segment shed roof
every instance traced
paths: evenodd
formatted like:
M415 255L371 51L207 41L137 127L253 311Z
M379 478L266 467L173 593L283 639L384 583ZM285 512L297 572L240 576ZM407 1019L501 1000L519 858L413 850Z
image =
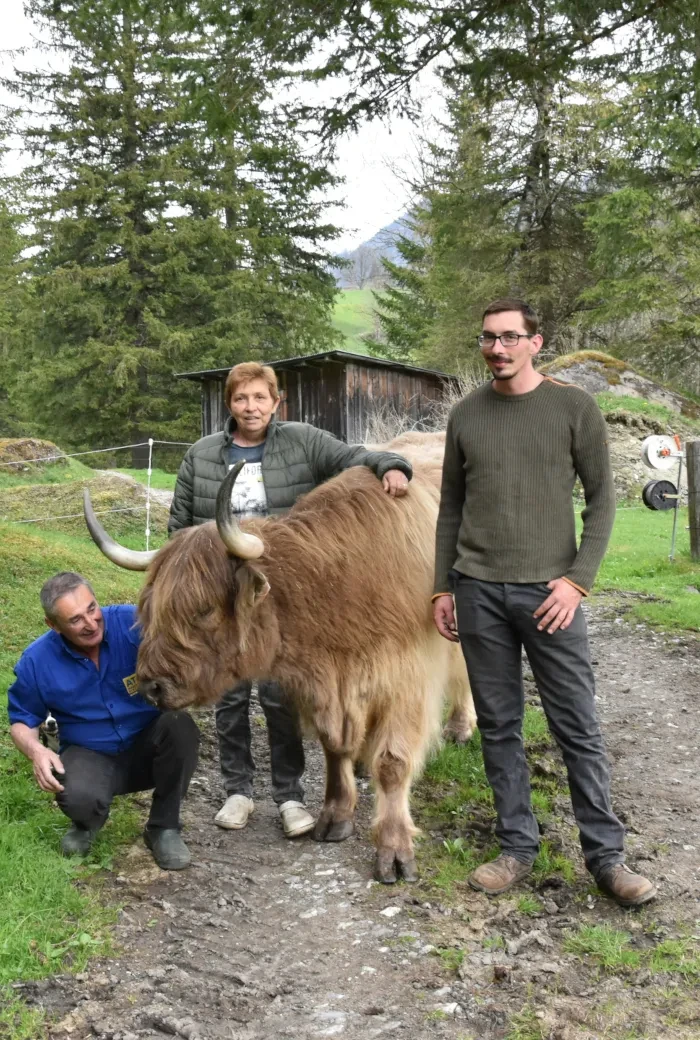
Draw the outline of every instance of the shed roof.
M389 368L396 371L417 374L431 375L442 379L453 380L458 377L436 370L424 368L342 350L332 350L330 351L279 360L265 363L274 369L300 369L305 367L310 363L322 363L328 361L333 361L343 363L359 363L371 367ZM231 366L224 368L181 373L176 374L176 378L184 378L200 382L221 376L226 376L230 370Z

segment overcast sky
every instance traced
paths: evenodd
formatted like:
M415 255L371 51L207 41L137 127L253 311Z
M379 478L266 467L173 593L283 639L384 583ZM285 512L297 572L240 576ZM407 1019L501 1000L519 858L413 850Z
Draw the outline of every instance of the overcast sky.
M401 173L411 169L416 152L416 129L405 121L394 119L387 123L376 122L366 126L358 133L340 141L337 171L345 178L345 183L334 194L345 202L344 208L329 206L327 219L342 229L342 236L334 246L339 250L352 249L405 212L409 198ZM4 76L11 72L12 62L6 51L31 44L32 27L23 12L23 0L0 0L2 4L2 45L4 51L0 53L0 70ZM429 111L433 109L433 93L429 82L424 89L425 109Z

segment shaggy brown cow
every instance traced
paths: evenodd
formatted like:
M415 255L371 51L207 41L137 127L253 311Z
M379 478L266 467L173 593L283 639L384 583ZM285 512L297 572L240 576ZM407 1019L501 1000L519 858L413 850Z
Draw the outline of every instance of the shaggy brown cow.
M438 494L438 501L441 487L442 472L445 444L445 432L426 432L410 430L399 435L386 445L377 446L379 450L386 450L400 454L411 462L415 472L430 483ZM468 743L476 725L475 712L470 694L465 699L452 701L450 713L443 731L444 738L459 744Z
M216 521L180 531L157 553L135 553L115 544L100 527L86 497L86 518L93 538L106 555L123 566L150 570L138 605L143 634L137 669L140 690L163 709L215 702L235 680L265 678L278 680L314 727L323 746L327 765L325 802L313 835L318 840L340 841L353 833L356 796L352 762L362 756L376 783L375 839L377 844L376 877L383 882L417 878L408 798L411 781L437 735L444 693L459 705L472 704L460 648L442 639L433 625L430 606L437 499L434 484L417 474L406 497L396 500L385 494L375 476L363 467L354 467L302 497L285 517L245 521L241 530L230 511L231 492L239 467L233 468L219 490Z

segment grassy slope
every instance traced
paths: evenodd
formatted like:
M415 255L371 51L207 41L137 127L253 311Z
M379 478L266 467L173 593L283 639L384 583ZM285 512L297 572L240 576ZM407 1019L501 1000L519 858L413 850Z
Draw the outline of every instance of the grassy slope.
M67 464L33 469L24 473L16 473L7 467L0 468L0 489L29 485L52 485L69 483L76 480L87 480L95 477L98 471L85 465L77 459L69 459ZM151 487L174 491L176 475L154 467L151 474ZM118 472L129 476L145 485L148 481L146 469L119 468Z
M345 349L360 353L367 353L367 347L361 336L374 332L374 324L373 313L375 305L371 289L348 289L341 292L338 296L334 311L333 324L346 338Z
M82 479L89 479L94 475L94 471L76 459L69 459L67 463L40 467L33 467L24 472L17 472L15 467L0 466L0 489L28 485L47 485L62 484Z
M700 420L681 415L669 408L661 404L641 398L604 392L594 395L603 413L617 412L621 411L654 420L660 423L670 431L679 435L683 438L697 438L700 434ZM654 475L650 470L650 479Z

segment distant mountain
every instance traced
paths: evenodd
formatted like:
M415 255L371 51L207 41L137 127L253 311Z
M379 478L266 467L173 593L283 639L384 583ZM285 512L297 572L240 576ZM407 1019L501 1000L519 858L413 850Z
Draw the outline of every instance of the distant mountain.
M394 221L381 229L371 238L362 244L358 249L365 248L374 250L382 257L396 263L402 263L401 258L396 246L397 239L402 235L410 238L412 233L405 222L407 215Z
M349 267L342 269L336 268L332 269L339 287L343 289L353 288L378 287L385 281L385 272L380 260L387 259L393 263L402 264L402 259L396 246L397 239L402 235L410 237L412 233L405 223L407 214L381 229L370 238L351 251L344 251L339 255L351 262Z

